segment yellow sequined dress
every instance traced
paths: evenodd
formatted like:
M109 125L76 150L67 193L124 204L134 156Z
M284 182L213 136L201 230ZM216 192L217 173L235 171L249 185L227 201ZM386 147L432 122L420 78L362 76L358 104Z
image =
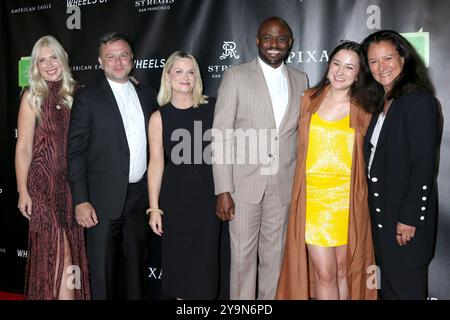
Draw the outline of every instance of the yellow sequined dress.
M306 243L326 247L333 247L347 244L351 169L354 138L354 129L349 127L349 115L338 121L326 121L316 113L312 115L310 128L309 143L306 162L306 196L307 200L305 237Z

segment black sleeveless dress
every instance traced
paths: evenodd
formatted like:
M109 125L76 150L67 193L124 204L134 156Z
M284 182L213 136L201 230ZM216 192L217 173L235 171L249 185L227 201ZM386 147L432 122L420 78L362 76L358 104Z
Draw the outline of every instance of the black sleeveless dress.
M160 206L164 212L162 219L163 228L161 256L162 260L162 292L169 296L185 299L213 299L217 297L219 282L220 226L220 221L215 214L216 198L214 194L214 187L211 162L211 130L213 119L215 99L209 97L208 104L203 104L196 108L178 109L170 103L160 108L163 131L163 143L166 163L163 176L160 197Z

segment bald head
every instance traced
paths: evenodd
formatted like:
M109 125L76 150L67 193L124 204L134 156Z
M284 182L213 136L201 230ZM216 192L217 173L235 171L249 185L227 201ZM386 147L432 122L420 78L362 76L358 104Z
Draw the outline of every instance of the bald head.
M275 22L281 25L288 31L291 38L293 38L293 33L289 25L285 20L281 18L276 16L271 16L273 17L266 18L259 26L257 35L259 35L262 29L267 25Z
M270 17L263 21L258 30L258 34L256 40L256 44L259 49L259 56L263 62L274 68L278 68L286 58L292 45L293 40L292 37L292 32L288 24L282 19L278 17Z

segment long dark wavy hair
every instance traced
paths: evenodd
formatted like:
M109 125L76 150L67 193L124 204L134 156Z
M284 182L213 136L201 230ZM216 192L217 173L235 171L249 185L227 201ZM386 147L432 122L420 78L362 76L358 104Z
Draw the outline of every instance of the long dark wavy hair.
M383 86L375 80L369 71L368 82L366 86L367 91L378 101L378 109L382 110L385 99L394 99L406 94L417 91L422 90L426 91L434 95L435 93L434 87L429 77L427 68L414 47L409 43L407 39L395 31L389 30L382 30L371 34L362 41L362 46L365 62L368 66L367 54L369 48L372 43L379 43L383 41L388 41L392 43L398 53L404 60L402 71L395 80L392 89L388 92L384 92Z
M378 111L377 106L377 101L373 97L373 95L369 95L365 89L366 84L368 81L367 77L368 77L370 73L367 66L364 62L364 57L361 45L359 43L352 41L344 41L334 49L329 57L327 69L321 81L313 88L313 92L311 96L312 99L319 97L321 94L330 83L330 81L327 77L329 71L331 60L332 62L334 56L341 50L349 50L355 52L359 59L359 71L356 80L349 90L349 95L352 102L360 106L368 112L373 113Z

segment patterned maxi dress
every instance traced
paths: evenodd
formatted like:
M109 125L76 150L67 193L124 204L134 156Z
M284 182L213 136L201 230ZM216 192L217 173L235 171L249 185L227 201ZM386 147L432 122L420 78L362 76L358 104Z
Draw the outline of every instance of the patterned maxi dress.
M32 212L29 224L28 257L26 271L25 294L27 299L55 299L54 293L58 294L63 273L64 249L64 232L67 238L70 249L72 261L71 271L72 275L70 283L75 286L75 299L89 299L90 295L83 229L76 223L67 176L67 163L66 152L70 110L59 102L58 94L62 84L61 80L56 82L47 82L50 94L42 103L42 117L36 124L34 136L32 156L29 172L27 187L32 200Z

